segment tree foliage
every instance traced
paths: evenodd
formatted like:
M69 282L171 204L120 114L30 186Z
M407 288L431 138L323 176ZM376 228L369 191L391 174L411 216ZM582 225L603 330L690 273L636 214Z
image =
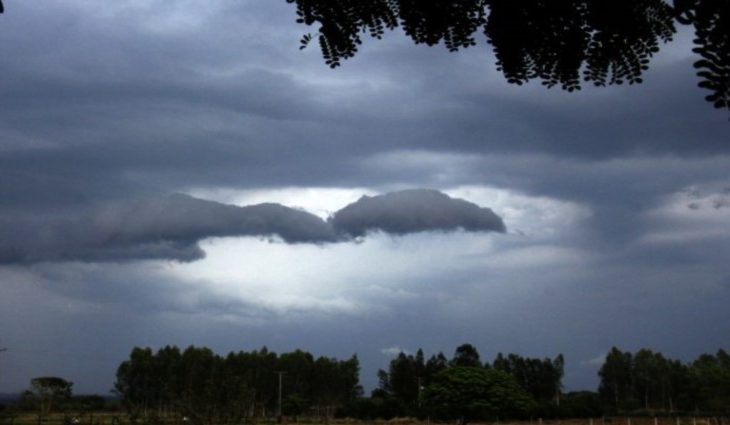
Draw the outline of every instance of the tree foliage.
M318 416L332 416L337 408L350 402L362 393L359 384L359 362L356 356L343 360L321 357L315 359L310 353L299 351L278 355L264 347L260 350L231 353L224 357L217 355L207 348L189 347L181 352L177 347L166 346L155 353L150 349L135 347L127 360L118 366L115 388L133 420L167 415L186 416L195 424L224 424L239 423L246 418L269 416L276 411L278 400L278 373L282 372L283 409L296 416L307 410Z
M554 359L531 359L512 354L505 357L500 353L492 364L481 362L477 348L470 344L462 344L456 348L453 357L449 360L441 353L431 356L427 362L421 349L414 355L402 353L391 360L388 371L378 371L379 387L372 395L387 400L392 400L391 405L400 407L399 415L420 416L431 414L444 418L483 418L523 416L527 412L523 408L515 409L497 399L483 400L479 397L496 396L491 391L477 392L476 398L456 409L453 405L455 399L466 395L453 393L447 388L463 378L468 382L482 382L488 376L488 382L507 380L519 389L515 394L517 405L528 408L530 412L546 416L556 416L555 410L545 406L556 404L562 387L564 360L561 354ZM522 403L524 395L530 403ZM456 414L459 409L464 412ZM486 376L482 373L489 370Z
M481 367L482 365L478 351L473 345L467 343L461 345L456 348L455 353L451 361L451 366L470 367Z
M724 350L719 350L715 355L703 354L691 363L683 363L677 360L670 359L661 354L648 349L641 349L635 353L623 352L614 346L608 354L599 372L600 381L599 392L605 405L613 412L629 411L638 409L673 411L699 411L725 413L730 412L730 357Z
M564 372L564 359L561 353L553 359L528 358L512 353L505 356L499 352L492 364L493 368L509 374L514 377L517 383L539 403L544 407L553 404L558 405L562 388L562 380Z
M31 379L31 388L28 395L32 396L37 401L39 408L39 412L41 416L45 416L50 413L55 403L69 399L72 394L72 389L73 383L59 377L52 376L50 377L39 377Z
M356 54L364 34L380 39L386 31L400 27L417 44L435 45L442 42L450 52L476 45L480 32L495 51L498 69L510 83L523 84L535 78L548 87L559 86L568 91L579 90L583 81L600 86L627 83L640 83L653 55L659 51L660 44L670 41L676 32L675 22L695 26L694 51L702 58L695 63L700 79L699 86L712 92L705 98L719 108L730 108L730 3L725 0L676 0L671 4L663 0L576 0L554 1L470 0L463 1L373 0L365 2L357 0L286 0L296 4L297 21L307 25L319 25L316 35L305 34L301 41L303 48L316 39L326 63L333 68Z
M499 370L476 367L454 366L440 372L434 376L434 380L426 389L424 395L424 401L434 415L439 418L446 419L461 419L462 423L472 420L480 420L504 418L517 418L527 416L534 406L534 400L520 387L512 376Z
M401 406L401 415L417 413L419 404L419 396L423 389L430 384L436 374L448 368L450 363L442 353L434 354L426 362L423 351L419 349L415 355L408 355L402 352L391 361L387 372L383 370L378 370L379 388L374 393L382 398L390 397L396 400L396 404Z

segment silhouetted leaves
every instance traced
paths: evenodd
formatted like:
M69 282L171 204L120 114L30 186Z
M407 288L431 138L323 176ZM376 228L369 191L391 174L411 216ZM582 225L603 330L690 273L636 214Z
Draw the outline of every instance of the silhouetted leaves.
M387 0L379 0L364 2L356 0L344 0L335 2L325 1L297 0L297 22L311 25L316 22L320 23L318 42L325 62L332 68L339 66L341 60L352 57L357 51L357 45L361 44L360 32L368 32L372 38L381 38L386 28L393 29L397 24L396 15L397 5L395 1ZM313 37L309 33L302 38L302 47L307 46ZM290 4L295 0L287 0Z
M693 64L698 70L697 74L701 79L698 86L713 91L710 95L706 96L706 100L712 103L717 108L730 108L730 2L723 0L706 0L698 1L682 12L685 18L690 17L694 24L696 37L693 42L698 46L692 50L703 58Z
M309 25L320 24L318 39L325 62L333 68L357 53L362 34L368 33L375 38L381 38L385 30L400 26L416 44L436 45L442 42L450 52L476 45L478 32L482 32L494 49L498 68L510 83L521 84L537 78L547 87L559 86L568 91L579 90L583 81L600 86L640 83L653 55L658 52L660 44L670 41L676 30L674 22L695 25L696 35L694 51L703 58L694 64L699 70L700 86L713 92L706 98L717 107L730 107L730 2L723 0L677 0L673 6L662 0L578 0L544 1L478 0L458 1L381 0L362 2L354 0L331 1L325 0L286 0L297 5L298 22ZM307 34L301 41L305 47L314 36Z

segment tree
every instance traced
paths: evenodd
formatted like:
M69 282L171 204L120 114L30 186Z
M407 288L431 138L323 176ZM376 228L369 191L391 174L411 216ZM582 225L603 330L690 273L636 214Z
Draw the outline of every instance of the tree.
M694 408L707 411L727 413L730 408L730 356L723 350L719 350L716 355L708 354L702 354L691 364L690 371L691 384L695 399L693 400Z
M655 405L660 395L661 378L664 374L665 359L658 353L655 355L650 349L641 349L633 356L632 365L632 376L634 380L634 386L635 396L642 401L644 409L649 409Z
M423 384L428 385L432 377L436 375L439 372L448 368L448 362L445 356L441 351L437 355L432 355L426 363L425 368L425 378Z
M284 372L283 411L297 416L313 405L321 415L332 416L336 410L361 396L362 389L359 384L359 362L356 356L343 360L321 357L315 360L311 354L300 350L280 356L264 347L256 351L230 353L224 358L204 347L189 347L182 352L176 347L167 346L154 353L151 349L135 347L126 361L122 362L117 370L116 389L133 422L139 419L149 420L186 416L195 425L226 424L237 424L250 417L265 417L275 411L278 403L278 372Z
M73 383L59 377L38 377L31 379L31 390L30 390L39 403L39 415L44 416L49 414L54 404L59 401L71 398Z
M380 393L395 398L407 411L400 412L402 414L412 414L414 409L418 408L420 389L428 380L429 371L425 361L423 352L420 348L415 356L402 352L390 361L389 367L387 372L383 370L378 371L379 387Z
M660 43L669 42L676 32L675 22L685 25L693 25L695 30L694 50L701 57L694 65L700 78L699 86L712 92L705 99L718 108L730 108L730 4L725 0L675 0L671 5L665 0L577 0L542 2L499 0L429 1L407 0L372 0L365 2L358 0L286 0L297 5L298 23L319 26L316 35L306 34L301 39L302 49L316 39L326 63L333 68L357 53L363 33L379 39L388 31L400 26L416 44L436 45L442 42L451 52L476 45L478 32L485 35L497 58L497 68L510 83L521 84L537 78L547 87L559 86L568 91L580 90L582 81L598 86L640 83L653 55L658 52Z
M480 356L477 350L473 345L467 343L461 345L456 348L454 356L450 363L452 366L463 367L481 367L482 365L480 360Z
M730 412L730 356L723 349L714 354L702 354L692 362L687 364L666 357L662 354L648 349L642 349L634 353L624 352L613 346L599 372L600 380L599 392L605 406L616 412L623 410L628 411L642 408L647 410L682 411L695 411L710 414Z
M559 404L560 397L560 393L562 389L562 379L564 372L564 359L561 353L553 360L547 358L541 359L523 357L517 354L511 353L505 358L502 353L498 353L492 365L496 369L509 374L514 377L518 384L536 400L544 405L553 404L551 403Z
M457 366L444 370L436 375L433 382L425 389L424 396L425 404L431 409L434 416L443 419L458 419L463 423L473 420L491 420L497 418L518 418L526 416L534 406L534 402L509 374L493 369L486 369L479 367L461 367Z
M632 357L631 353L624 353L614 346L607 355L603 364L598 373L600 378L599 391L604 401L608 405L613 406L614 412L618 412L622 407L631 407L633 397L632 366Z
M130 354L130 359L121 363L116 372L116 381L114 385L114 389L122 398L123 404L127 410L131 418L135 419L140 416L146 416L148 409L154 405L155 384L154 377L155 375L153 363L154 359L152 351L148 348L141 348L135 347Z

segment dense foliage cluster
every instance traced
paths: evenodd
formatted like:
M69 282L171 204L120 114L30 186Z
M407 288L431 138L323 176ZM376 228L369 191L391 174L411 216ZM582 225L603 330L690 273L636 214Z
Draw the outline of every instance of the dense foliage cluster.
M725 0L675 0L671 5L665 0L584 0L550 1L472 0L463 1L373 0L365 2L354 0L286 0L297 5L298 22L308 25L319 24L318 35L306 34L302 39L302 48L317 38L325 62L332 67L339 66L340 62L355 55L362 40L362 33L381 39L385 30L401 27L415 43L433 45L443 42L450 51L476 45L478 33L482 33L494 49L498 68L510 83L520 84L536 78L548 87L559 85L570 92L581 88L581 80L598 86L627 83L639 83L660 43L669 41L676 32L675 22L695 26L695 50L702 58L694 64L701 79L699 86L713 91L706 99L718 107L730 108L730 3Z
M62 378L53 376L39 377L31 379L31 387L22 394L21 401L27 405L33 405L38 406L39 416L47 416L57 404L63 404L71 399L73 383Z
M373 398L385 400L380 404L388 407L383 416L430 416L443 419L482 420L504 417L551 416L560 396L564 363L562 355L558 355L555 360L525 358L512 353L506 357L499 353L493 363L482 362L476 348L470 344L464 344L456 348L453 358L449 360L441 353L433 355L427 360L420 349L413 355L401 353L390 362L388 371L380 370L378 374L379 386L373 393Z
M353 400L361 394L359 383L359 363L356 355L346 361L323 357L315 358L309 353L300 350L279 355L264 348L259 351L230 353L224 358L205 348L190 347L182 351L176 347L167 346L154 353L150 348L133 348L129 359L123 362L117 370L115 388L133 419L169 416L186 417L194 424L228 424L239 423L246 418L270 416L278 411L279 375L286 391L282 401L282 413L295 416L301 414L325 417L332 416L337 408Z
M469 420L485 420L490 419L527 417L534 409L534 400L521 388L513 377L506 373L498 370L473 367L453 366L435 375L431 384L425 389L423 400L424 410L431 416L441 419L451 419L458 418L462 424Z
M614 347L607 355L604 363L599 371L600 381L599 392L606 407L612 412L633 411L638 409L671 411L699 411L726 414L730 413L730 354L720 349L715 355L703 354L691 363L685 363L667 358L660 353L645 349L640 350L635 353L624 352Z

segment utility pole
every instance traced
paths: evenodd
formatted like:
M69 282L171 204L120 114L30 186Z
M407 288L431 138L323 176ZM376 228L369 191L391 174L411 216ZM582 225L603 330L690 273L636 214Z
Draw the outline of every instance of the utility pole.
M278 377L278 420L280 424L282 421L282 377L285 372L281 371L277 371Z
M0 348L0 354L1 354L7 351L9 349L5 348ZM0 8L1 10L1 6L2 6L0 3Z

